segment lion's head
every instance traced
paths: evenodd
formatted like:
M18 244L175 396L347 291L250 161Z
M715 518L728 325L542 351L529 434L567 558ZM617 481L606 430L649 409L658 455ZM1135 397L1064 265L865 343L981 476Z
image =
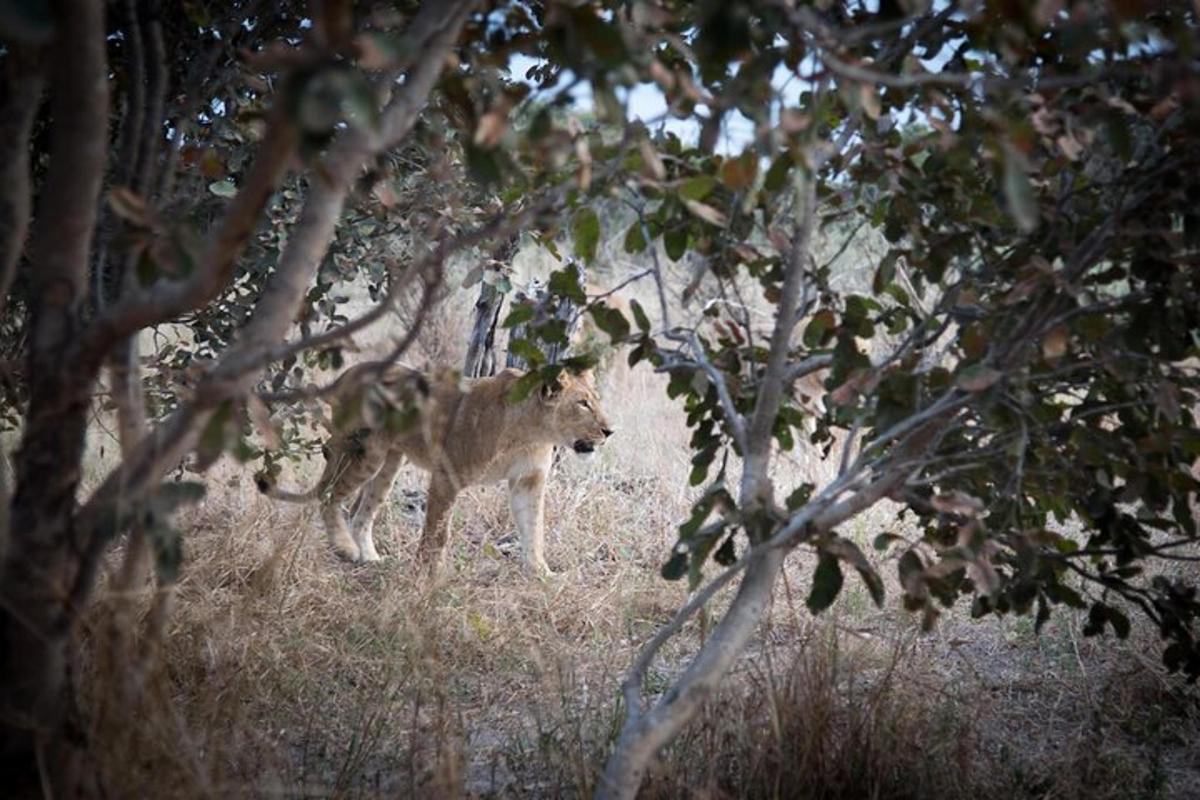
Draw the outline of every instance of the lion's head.
M577 376L564 372L555 383L542 387L537 401L549 412L548 419L552 434L559 444L572 449L579 454L590 454L613 433L612 426L603 410L590 373Z

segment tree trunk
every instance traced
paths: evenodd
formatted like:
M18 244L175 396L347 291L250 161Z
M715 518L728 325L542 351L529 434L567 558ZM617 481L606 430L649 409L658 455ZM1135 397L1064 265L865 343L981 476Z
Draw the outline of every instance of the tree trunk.
M5 59L4 100L0 107L0 316L4 314L8 294L25 241L30 213L29 138L40 102L44 80L37 52L18 45L10 48Z
M72 355L82 328L81 308L87 293L86 276L107 152L108 91L102 2L52 2L58 34L51 52L51 155L31 245L32 303L28 365L29 405L16 465L16 489L11 507L9 540L0 575L0 772L5 775L7 797L77 794L77 741L66 713L68 706L69 587L78 559L74 514L94 371L71 369Z
M495 334L505 297L498 289L494 282L482 281L479 296L475 304L475 312L463 373L465 377L484 377L494 375L496 371L495 342Z
M495 334L506 295L497 287L497 281L483 279L481 283L479 296L475 304L475 312L463 373L465 377L484 377L494 375L496 371ZM497 270L509 267L519 247L519 234L514 234L497 248L492 257L492 263L485 267L485 279L487 270Z
M595 793L596 800L633 800L659 750L671 741L718 687L726 672L742 652L770 605L772 591L787 554L783 548L769 548L748 567L731 606L703 648L682 676L655 707L643 715L638 709L626 709L627 723L618 740Z

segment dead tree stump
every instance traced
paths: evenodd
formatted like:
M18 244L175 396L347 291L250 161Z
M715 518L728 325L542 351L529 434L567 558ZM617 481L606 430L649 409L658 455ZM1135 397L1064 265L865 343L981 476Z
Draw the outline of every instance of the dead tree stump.
M511 263L519 247L519 236L512 236L498 247L479 273L480 291L474 307L474 317L463 370L464 377L484 377L494 375L496 371L495 337L506 294L510 290L509 278Z

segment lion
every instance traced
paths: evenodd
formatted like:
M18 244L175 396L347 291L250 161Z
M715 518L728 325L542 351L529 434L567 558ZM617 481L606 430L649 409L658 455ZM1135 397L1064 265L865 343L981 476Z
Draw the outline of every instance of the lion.
M555 445L565 447L581 455L591 454L614 433L588 374L576 376L566 372L514 404L507 399L524 373L509 369L489 378L461 379L449 371L431 379L410 368L368 362L351 368L334 384L334 407L364 387L403 390L415 399L416 420L398 429L359 427L333 434L324 447L327 467L318 482L304 493L285 492L260 476L259 489L268 495L285 501L308 502L320 498L327 536L335 554L351 562L372 562L380 560L373 541L373 523L405 458L430 473L425 523L418 551L420 561L431 575L439 571L446 546L450 510L458 492L471 485L507 481L512 514L519 532L522 560L527 568L540 575L552 574L544 558L544 494ZM349 525L341 506L358 495Z

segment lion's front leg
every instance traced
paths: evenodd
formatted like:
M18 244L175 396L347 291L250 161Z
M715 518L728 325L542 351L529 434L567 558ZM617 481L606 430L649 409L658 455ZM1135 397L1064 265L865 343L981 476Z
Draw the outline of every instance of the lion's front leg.
M510 506L519 533L522 557L527 568L540 575L553 574L544 558L544 499L548 464L540 465L520 477L509 479Z
M429 576L437 575L441 567L447 542L450 511L457 493L454 482L446 476L434 473L431 477L428 493L425 525L418 549L418 559Z

